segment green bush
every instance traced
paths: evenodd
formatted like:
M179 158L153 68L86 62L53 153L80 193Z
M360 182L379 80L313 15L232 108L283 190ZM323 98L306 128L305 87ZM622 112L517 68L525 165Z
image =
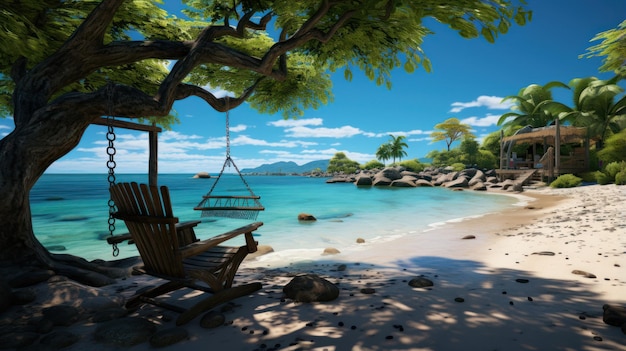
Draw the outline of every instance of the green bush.
M461 171L465 169L466 168L464 164L462 163L454 163L450 166L452 167L454 171Z
M585 172L578 175L582 178L583 182L598 182L597 177L598 177L598 173L602 173L603 172L596 171L594 172Z
M623 171L618 172L615 177L615 184L618 185L626 185L626 170L621 170Z
M625 160L620 162L612 162L606 165L605 169L605 173L609 176L610 179L615 179L616 174L620 172L621 171L626 170L626 164Z
M608 175L606 173L599 171L597 172L596 173L596 179L597 183L601 185L605 185L611 183L612 179L610 179Z
M619 133L612 135L606 139L605 144L603 149L598 152L599 159L606 163L618 161L626 160L626 129L622 129Z
M410 171L415 172L419 172L424 170L425 166L425 165L419 162L419 161L415 159L413 160L406 160L399 163L398 165L403 167Z
M374 169L382 169L386 166L384 164L377 160L371 160L361 166L361 169L369 170Z
M573 175L574 174L565 174L560 176L550 184L551 187L556 188L570 188L580 186L582 183L582 179Z

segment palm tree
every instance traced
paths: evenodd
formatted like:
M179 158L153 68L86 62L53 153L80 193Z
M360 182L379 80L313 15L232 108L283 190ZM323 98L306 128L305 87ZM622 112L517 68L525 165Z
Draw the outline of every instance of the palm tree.
M568 122L575 126L587 127L590 135L598 140L597 148L601 149L604 141L607 137L620 131L626 121L626 95L616 101L616 99L624 90L616 84L620 79L619 75L609 80L600 80L594 77L580 78L573 79L569 84L573 90L574 108L555 101L544 101L539 107L558 117L560 120Z
M529 125L533 127L544 127L551 124L555 118L552 114L538 107L543 101L552 101L552 97L551 88L558 87L569 88L566 84L557 81L553 81L542 86L537 84L533 84L521 89L517 95L507 96L502 101L512 100L517 104L512 108L518 112L509 112L502 115L496 125L502 125L507 129L515 128L517 126L525 126Z
M384 165L387 160L388 160L392 158L391 153L392 155L391 148L391 144L389 143L385 143L381 145L380 145L375 154L378 160L379 159Z
M390 148L390 155L393 160L394 164L397 157L401 161L402 157L407 156L407 152L403 148L408 148L408 144L403 140L407 137L402 135L395 137L397 136L389 135L393 139L389 142Z

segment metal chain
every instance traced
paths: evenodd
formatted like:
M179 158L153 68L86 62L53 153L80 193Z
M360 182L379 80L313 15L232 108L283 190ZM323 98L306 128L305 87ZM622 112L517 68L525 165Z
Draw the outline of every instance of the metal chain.
M237 172L242 181L251 195L255 195L247 182L243 176L234 162L230 155L230 139L229 116L229 98L227 95L225 99L226 101L226 159L218 176L215 182L214 182L207 195L210 195L216 186L224 171L226 167L233 166Z
M106 136L108 143L107 150L108 159L107 163L109 188L116 184L115 170L116 164L114 158L116 151L114 144L116 137L112 123L114 119L112 115L112 99L113 89L111 85L107 85L107 90L107 132ZM109 210L108 227L111 238L115 230L115 219L113 215L117 210L115 203L111 197L110 197L108 201ZM119 254L119 249L116 243L112 243L112 255L116 258Z

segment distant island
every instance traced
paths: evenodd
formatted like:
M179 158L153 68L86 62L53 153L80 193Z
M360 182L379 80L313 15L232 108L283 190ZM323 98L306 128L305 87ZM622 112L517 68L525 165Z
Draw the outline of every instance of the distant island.
M240 169L241 173L248 174L272 174L277 175L286 174L302 174L309 173L315 170L326 172L330 160L317 160L319 161L314 161L301 165L299 165L292 161L283 161L270 164L264 164L255 168Z

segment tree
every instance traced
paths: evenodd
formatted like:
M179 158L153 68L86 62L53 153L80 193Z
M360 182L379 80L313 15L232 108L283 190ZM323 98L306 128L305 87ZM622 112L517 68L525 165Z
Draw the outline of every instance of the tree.
M597 148L602 150L603 142L607 137L620 131L626 118L626 95L619 97L624 91L617 83L621 77L617 76L609 80L600 80L595 77L577 78L570 81L569 85L573 91L573 108L556 101L548 100L541 103L539 107L562 120L569 122L573 125L588 128L590 136L599 140Z
M447 146L447 151L450 151L450 147L452 143L463 138L470 137L474 137L471 131L471 126L462 123L456 118L450 118L443 122L435 125L435 129L437 129L440 131L433 131L431 134L432 142L445 141Z
M392 158L392 154L391 145L390 143L385 143L381 145L380 145L375 154L378 160L382 161L383 165L388 160Z
M0 113L12 117L16 128L0 141L0 192L5 200L0 203L0 259L15 262L34 258L54 270L65 270L67 265L59 261L60 256L50 254L35 237L32 225L29 198L31 188L50 165L74 148L89 125L108 115L137 119L151 117L161 125L167 124L174 101L193 97L201 98L214 110L223 112L247 102L261 113L282 113L286 116L297 116L306 109L318 107L332 99L330 73L342 69L349 80L355 70L360 70L377 84L391 86L391 71L400 66L410 73L421 65L428 71L431 65L420 49L424 36L431 33L422 23L423 17L430 17L449 26L465 38L482 37L491 42L515 23L522 25L532 17L523 0L502 0L498 1L464 0L439 6L437 1L406 2L370 0L351 2L326 0L318 1L185 0L187 20L177 19L147 0L111 0L75 2L26 0L3 3L0 20L8 30L0 32ZM217 98L206 86L218 87L231 93L229 98ZM165 67L166 60L176 62L170 70Z
M403 156L407 156L407 152L403 148L408 148L408 144L405 142L406 136L401 135L396 137L397 136L390 135L391 139L393 139L389 142L390 148L390 154L393 160L394 164L397 157L401 162Z
M589 51L580 57L586 57L605 56L600 71L605 72L613 71L618 75L626 78L626 60L623 59L626 57L626 21L624 21L618 25L618 27L598 34L591 40L593 41L602 40L602 42L587 49Z
M479 152L479 146L478 142L476 142L474 138L470 137L465 137L461 142L459 149L463 154L462 158L463 158L465 164L473 165L477 163Z
M551 88L558 87L568 88L566 84L556 81L552 81L543 86L537 84L533 84L521 89L517 95L508 96L503 99L503 101L511 100L515 102L514 111L503 114L498 121L496 125L502 125L507 129L517 128L526 126L539 127L544 127L554 122L555 116L540 107L541 102L551 101L552 97Z
M359 163L355 161L351 160L342 152L337 152L330 160L328 165L327 172L332 173L341 173L350 174L356 172L357 169L359 169Z

